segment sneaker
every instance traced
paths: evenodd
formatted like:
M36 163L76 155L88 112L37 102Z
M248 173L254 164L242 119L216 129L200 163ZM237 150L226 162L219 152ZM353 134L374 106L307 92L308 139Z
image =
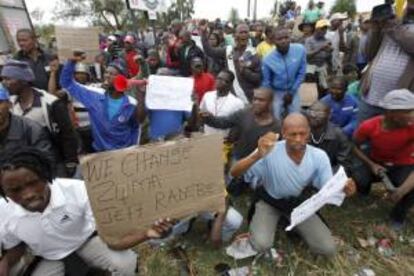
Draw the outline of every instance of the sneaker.
M250 242L250 238L251 237L247 236L239 239L236 239L231 245L226 248L226 252L227 254L235 259L243 259L257 255L258 253L252 246Z

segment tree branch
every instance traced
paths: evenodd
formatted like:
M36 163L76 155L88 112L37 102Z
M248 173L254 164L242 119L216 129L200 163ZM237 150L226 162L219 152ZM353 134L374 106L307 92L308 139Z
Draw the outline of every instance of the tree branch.
M100 13L100 15L104 20L109 27L115 31L115 29L113 25L111 23L107 18L104 13L104 10L101 10Z

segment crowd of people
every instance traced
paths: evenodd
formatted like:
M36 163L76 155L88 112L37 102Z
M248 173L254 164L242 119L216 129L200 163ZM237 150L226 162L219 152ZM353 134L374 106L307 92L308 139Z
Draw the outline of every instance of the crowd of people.
M302 16L293 1L278 24L244 21L235 26L228 22L200 20L185 23L174 20L167 30L147 30L138 34L118 32L100 38L100 53L91 64L85 62L85 53L74 49L73 56L64 62L40 46L35 33L29 29L19 29L15 35L20 49L1 67L0 108L0 240L1 249L0 275L85 275L92 269L101 269L116 275L135 275L137 271L137 254L130 248L145 242L156 244L184 234L190 230L191 220L178 222L173 218L161 218L146 230L129 234L116 242L104 242L99 235L80 169L79 158L84 155L191 136L195 132L223 134L223 178L230 197L236 200L241 193L252 195L249 213L246 220L228 199L225 212L201 214L202 219L210 221L209 238L218 247L230 241L245 222L249 224L249 245L254 252L264 252L273 246L279 220L289 218L292 210L307 198L312 190L321 189L342 165L349 177L343 190L346 195L368 196L373 183L384 182L394 206L386 219L394 230L399 231L407 227L408 216L414 202L414 2L409 0L403 18L396 17L392 5L388 3L374 7L369 17L361 17L354 21L345 13L326 14L322 2L314 4L312 0ZM192 111L150 109L146 104L146 85L150 75L193 78ZM294 228L313 252L328 257L335 256L336 248L331 231L319 214L315 214ZM316 90L311 105L303 105L303 83L313 83Z

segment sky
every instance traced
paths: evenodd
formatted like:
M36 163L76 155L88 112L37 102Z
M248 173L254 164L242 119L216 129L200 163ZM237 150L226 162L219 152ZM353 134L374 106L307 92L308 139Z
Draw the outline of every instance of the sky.
M214 19L218 17L224 19L228 19L231 8L234 7L238 9L240 18L244 18L247 17L247 0L195 0L195 18L203 18ZM257 0L257 14L258 18L269 17L270 11L272 10L275 0ZM361 12L366 11L370 11L373 6L384 3L384 0L357 0L357 10ZM303 11L307 4L309 0L296 0L296 3L301 6ZM324 0L328 11L330 6L334 3L334 0ZM253 11L253 4L254 0L251 0L251 11Z
M225 20L228 19L231 8L234 7L239 10L239 16L243 18L247 17L247 0L195 0L195 11L194 18L201 18L214 19L218 17ZM36 9L43 11L44 15L42 21L46 23L50 22L53 16L53 11L55 7L56 0L26 0L27 6L30 12ZM257 14L258 18L268 17L273 6L275 0L257 0ZM357 0L357 9L359 12L370 11L373 6L383 3L385 0ZM309 0L297 0L296 2L304 8L305 8ZM327 11L334 1L335 0L325 0ZM85 22L79 21L77 22L65 22L74 25L79 25L77 26L85 25ZM253 4L254 0L252 0L251 9L253 12ZM35 19L34 23L38 23Z

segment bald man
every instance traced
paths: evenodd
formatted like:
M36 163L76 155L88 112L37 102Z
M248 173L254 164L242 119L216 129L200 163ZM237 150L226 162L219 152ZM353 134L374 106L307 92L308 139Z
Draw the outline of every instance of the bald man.
M246 103L252 101L254 89L260 86L261 80L261 64L260 59L256 52L256 49L249 44L249 27L245 24L239 24L236 28L234 36L235 42L235 46L217 47L211 47L208 42L207 23L200 22L199 31L201 35L202 44L206 55L216 60L227 64L227 68L234 73L236 77L233 84L234 92L240 99Z
M300 196L305 188L311 184L319 190L332 176L331 166L327 154L323 151L307 144L311 130L305 116L294 113L287 116L283 123L282 134L284 140L277 142L278 134L269 133L259 139L258 148L251 154L237 163L231 170L232 177L239 177L244 174L245 181L260 185L256 192L258 200L255 206L255 211L250 226L251 244L256 251L262 252L272 247L278 222L281 217L289 218L291 211L304 200ZM310 248L312 252L327 256L333 256L336 250L334 241L330 230L316 213L297 226L295 230L301 235ZM355 192L355 184L349 179L344 192L349 195Z

